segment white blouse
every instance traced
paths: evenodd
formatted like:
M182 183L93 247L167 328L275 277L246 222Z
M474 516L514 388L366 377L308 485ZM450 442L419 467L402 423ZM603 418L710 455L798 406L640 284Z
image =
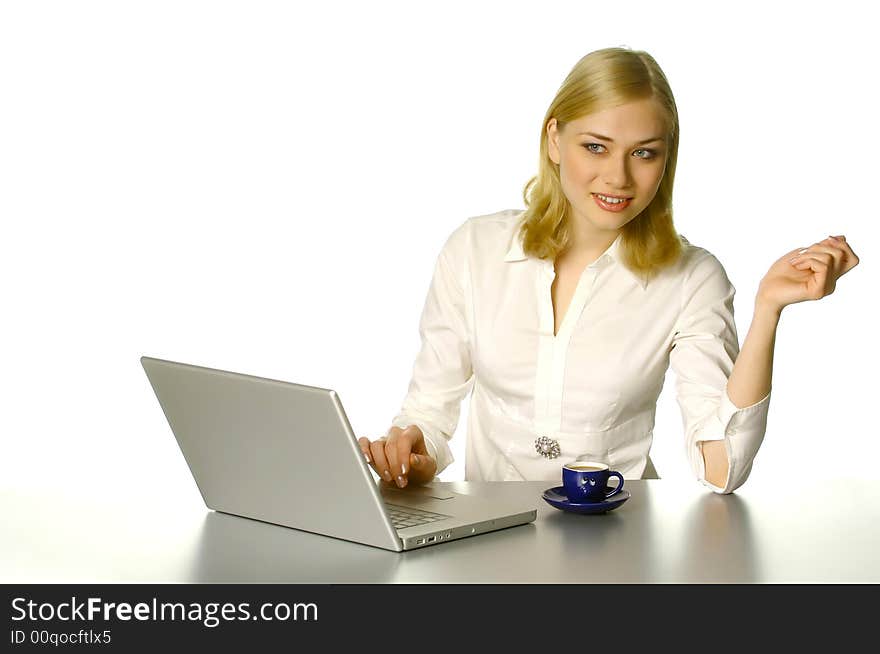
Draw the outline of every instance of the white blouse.
M685 240L682 260L649 282L623 266L618 256L619 238L594 262L585 268L556 337L551 291L555 275L554 262L524 255L517 230L523 210L509 210L469 218L450 235L438 256L419 325L421 346L402 408L391 424L403 428L414 423L423 431L428 452L436 459L439 473L454 460L448 444L458 425L461 399L472 389L467 428L465 471L467 481L560 480L562 464L575 459L604 461L628 479L642 478L652 443L656 404L670 363L676 375L676 396L682 412L686 454L696 479L717 493L730 493L745 482L765 433L770 394L752 406L737 409L725 390L739 347L733 313L734 289L717 257ZM707 482L699 441L724 440L730 464L727 482L722 488ZM551 459L535 445L541 435L558 444L559 455Z

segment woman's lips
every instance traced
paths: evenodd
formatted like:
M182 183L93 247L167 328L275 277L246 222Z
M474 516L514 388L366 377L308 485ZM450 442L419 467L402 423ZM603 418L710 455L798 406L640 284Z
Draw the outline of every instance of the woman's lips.
M631 198L619 203L611 204L607 203L600 199L598 195L594 193L593 196L595 201L600 208L612 212L619 212L628 207L632 200Z

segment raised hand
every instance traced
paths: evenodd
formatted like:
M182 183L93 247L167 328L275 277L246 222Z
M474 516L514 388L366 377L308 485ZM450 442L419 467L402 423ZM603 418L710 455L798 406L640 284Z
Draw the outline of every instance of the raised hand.
M771 306L781 311L787 305L808 300L818 300L834 292L838 278L859 264L859 259L847 242L844 235L829 237L806 248L797 248L787 253L774 262L760 283L756 302Z

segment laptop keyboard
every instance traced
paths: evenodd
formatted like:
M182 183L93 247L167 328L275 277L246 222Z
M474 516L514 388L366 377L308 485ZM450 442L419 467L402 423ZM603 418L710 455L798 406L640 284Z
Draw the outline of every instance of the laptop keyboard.
M386 503L386 510L394 527L399 529L440 521L450 517L450 516L431 512L404 506Z

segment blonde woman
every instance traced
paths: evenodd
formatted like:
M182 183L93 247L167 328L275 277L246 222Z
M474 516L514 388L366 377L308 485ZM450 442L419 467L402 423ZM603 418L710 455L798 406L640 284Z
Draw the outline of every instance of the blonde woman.
M830 236L805 248L795 248L774 262L759 285L750 328L740 352L733 312L734 289L717 257L675 232L671 204L680 135L676 104L664 73L648 52L609 47L584 56L566 78L544 117L537 173L524 187L525 211L510 210L469 218L450 235L438 257L419 326L422 342L402 409L383 439L358 439L367 461L383 480L398 487L430 481L453 461L448 443L458 424L461 400L471 390L464 473L467 480L559 480L561 464L574 459L602 461L628 478L657 478L650 458L656 403L669 365L673 367L688 459L695 478L716 493L731 493L746 481L765 434L770 397L773 353L777 325L784 306L832 294L837 279L859 263L844 235Z

